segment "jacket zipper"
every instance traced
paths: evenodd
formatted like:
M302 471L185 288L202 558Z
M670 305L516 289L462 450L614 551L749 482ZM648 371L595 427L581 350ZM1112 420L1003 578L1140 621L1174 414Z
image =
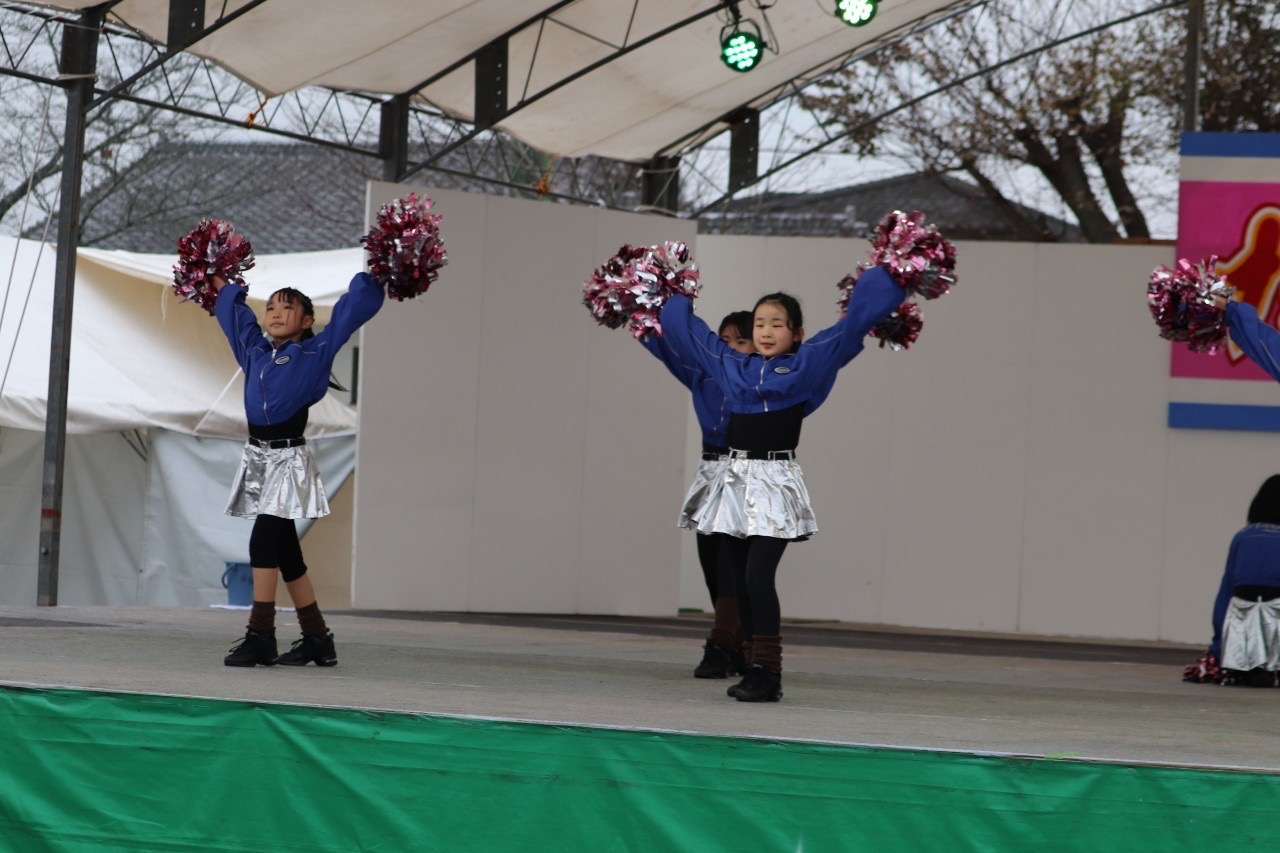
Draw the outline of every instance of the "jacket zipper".
M266 424L270 425L270 421L268 413L267 399L265 387L265 374L266 364L263 364L260 370L259 381L260 379L260 389L262 396L263 413ZM273 347L272 354L272 361L274 361L276 351Z
M762 359L762 363L759 382L757 390L761 397L764 404L764 411L767 412L769 411L768 403L762 392L764 375L767 364L767 359Z

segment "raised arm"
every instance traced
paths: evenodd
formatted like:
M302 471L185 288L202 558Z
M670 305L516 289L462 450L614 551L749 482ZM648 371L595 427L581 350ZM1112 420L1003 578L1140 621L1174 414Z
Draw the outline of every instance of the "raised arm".
M649 334L639 340L640 344L651 354L663 363L668 370L682 385L691 390L706 375L700 368L688 360L680 357L670 345L667 338L654 334Z
M745 357L731 348L692 311L692 302L682 295L672 295L659 314L665 343L678 358L697 367L708 375L728 394L742 385L739 367Z
M808 349L810 355L820 357L838 370L864 350L866 337L874 326L894 311L906 297L906 293L883 267L875 266L863 272L859 277L852 293L845 316L832 326L814 335L804 342L802 350Z
M253 311L247 306L246 299L247 287L240 285L223 283L219 285L215 284L218 288L218 295L215 305L215 315L230 344L237 362L243 370L248 370L248 352L254 348L268 346Z
M1280 332L1263 322L1258 316L1255 308L1251 304L1234 301L1229 301L1226 307L1227 324L1231 340L1254 362L1275 379L1280 382Z
M336 353L362 325L372 318L382 306L385 300L385 293L372 276L365 272L359 272L351 279L348 291L337 302L324 329L315 336L316 341L329 346L332 353Z

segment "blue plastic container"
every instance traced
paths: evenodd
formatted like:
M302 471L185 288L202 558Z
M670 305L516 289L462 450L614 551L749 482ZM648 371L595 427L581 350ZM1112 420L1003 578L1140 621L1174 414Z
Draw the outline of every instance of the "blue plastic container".
M225 562L226 568L222 577L222 584L228 593L228 604L235 606L251 606L253 601L253 580L252 569L249 563Z

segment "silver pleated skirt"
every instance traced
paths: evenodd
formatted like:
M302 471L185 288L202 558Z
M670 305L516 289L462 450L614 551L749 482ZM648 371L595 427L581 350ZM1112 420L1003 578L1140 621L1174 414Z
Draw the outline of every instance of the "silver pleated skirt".
M807 538L818 530L800 465L793 458L749 459L743 451L731 451L717 479L711 482L701 506L689 518L699 533L724 533L739 538L762 536L792 540Z
M679 517L678 526L685 529L696 529L697 525L693 519L706 501L713 484L720 479L729 459L728 455L720 455L713 459L704 458L700 460L695 476L686 495Z
M1224 616L1221 666L1228 669L1247 671L1258 668L1270 671L1280 670L1280 599L1265 601L1254 601L1233 597Z
M237 475L225 511L228 515L249 518L262 514L292 519L325 517L331 512L310 445L283 448L264 448L249 442L245 446Z

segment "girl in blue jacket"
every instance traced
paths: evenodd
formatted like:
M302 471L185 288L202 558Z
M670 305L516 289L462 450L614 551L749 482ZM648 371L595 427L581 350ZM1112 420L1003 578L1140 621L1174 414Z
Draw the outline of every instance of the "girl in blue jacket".
M361 272L352 279L348 290L334 306L329 324L319 333L313 332L314 312L310 298L289 287L271 295L264 314L265 332L246 303L246 287L214 279L218 294L214 313L245 376L245 405L249 436L226 510L227 514L255 519L248 548L253 575L253 601L245 636L223 660L227 666L337 664L334 640L322 617L301 551L294 519L328 516L329 507L315 461L304 435L309 409L327 393L335 354L357 329L375 315L384 301L384 291L369 274ZM296 609L302 636L287 653L277 654L274 619L277 584L281 574Z
M664 364L674 377L691 392L693 406L702 434L702 453L697 472L685 498L678 523L684 529L697 529L692 517L699 509L728 459L726 440L729 412L724 393L706 371L690 360L679 358L662 336L650 334L640 339L643 346ZM699 561L713 606L714 622L704 646L703 658L693 672L696 678L725 678L731 674L745 674L746 665L742 649L737 599L732 573L727 561L721 558L721 545L724 535L698 532L696 541ZM752 312L740 311L727 315L720 323L718 335L730 348L740 353L752 353Z
M729 689L729 695L746 702L776 701L781 698L781 663L780 608L776 587L776 569L788 542L803 540L818 531L801 470L794 458L803 418L817 409L829 394L839 370L862 351L867 333L901 304L905 293L882 267L873 267L860 276L842 320L806 340L800 303L787 293L768 294L758 301L753 314L753 340L757 353L745 354L732 350L693 313L689 299L678 295L671 297L659 315L665 338L673 351L707 371L724 392L731 415L727 433L730 460L692 520L700 533L728 535L724 545L735 579L741 624L748 651L746 678Z

